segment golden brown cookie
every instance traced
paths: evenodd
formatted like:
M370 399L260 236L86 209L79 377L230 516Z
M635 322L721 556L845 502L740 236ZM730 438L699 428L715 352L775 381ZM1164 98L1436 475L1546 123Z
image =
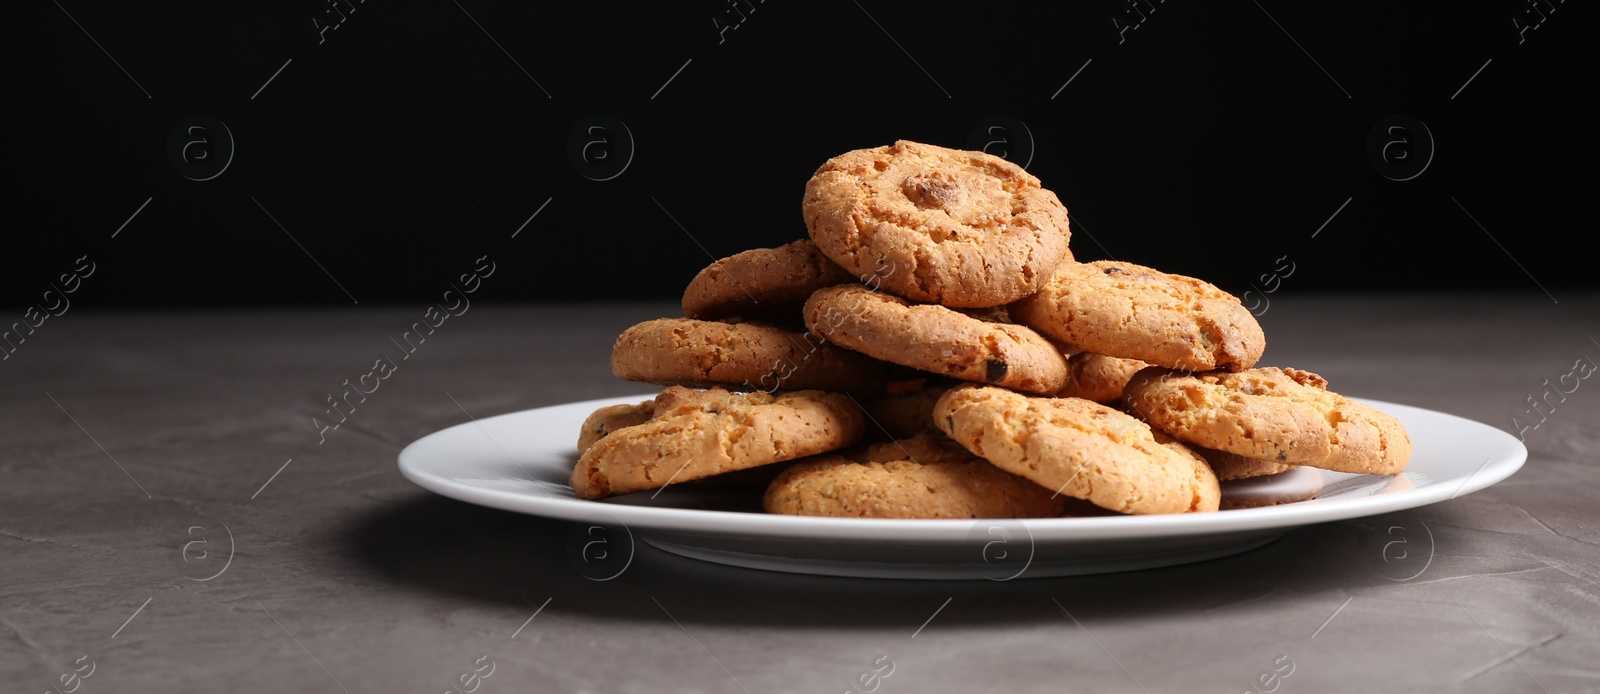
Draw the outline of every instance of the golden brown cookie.
M1229 510L1273 506L1302 501L1313 498L1322 491L1324 485L1321 473L1317 469L1306 467L1290 467L1284 471L1276 474L1222 482L1221 510Z
M1223 368L1235 371L1253 366L1265 349L1265 336L1255 318L1234 296L1200 280L1119 261L1098 261L1090 263L1062 263L1038 293L1010 306L1012 318L1078 350L1143 361L1155 365L1188 370Z
M900 141L891 146L852 151L824 162L807 184L802 208L811 237L824 254L871 286L919 301L958 307L996 307L1034 293L1059 262L1070 258L1068 213L1055 194L1041 187L1039 180L1015 164L988 154Z
M1035 393L1053 393L1063 385L1066 377L1066 362L1057 347L1024 326L987 322L935 304L914 304L900 297L852 284L820 289L807 301L804 312L808 328L815 334L842 346L886 361L969 381L994 384Z
M892 439L909 439L921 433L936 431L932 415L933 407L941 395L954 386L952 382L942 380L930 384L927 379L919 379L916 387L897 391L894 382L890 384L888 394L862 403L868 417L868 437L880 436L885 433Z
M1404 469L1413 448L1401 423L1393 417L1326 390L1326 381L1316 374L1295 369L1259 368L1234 373L1224 372L1183 373L1153 367L1137 373L1128 385L1124 401L1156 427L1183 441L1251 458L1360 474L1392 474Z
M1192 444L1185 445L1208 463L1220 482L1258 477L1281 473L1295 468L1295 466L1241 456L1223 451L1203 447ZM1150 431L1157 442L1163 444L1174 442L1182 442L1158 428L1152 427ZM1139 412L1122 409L1122 411L1136 417L1140 417Z
M1191 444L1190 448L1208 462L1220 481L1240 480L1279 474L1294 468L1295 466L1262 459L1248 457Z
M1176 513L1217 510L1220 493L1217 478L1204 460L1178 442L1159 444L1146 423L1116 410L1079 398L1032 398L1000 388L964 385L947 392L935 406L935 424L955 441L999 467L1065 495L1086 500L1115 511L1136 514Z
M861 411L847 395L810 390L779 393L734 393L718 388L696 393L678 387L666 389L656 402L656 416L647 422L619 430L599 440L579 457L570 482L579 498L598 499L831 451L855 443L864 433Z
M697 319L736 317L792 323L799 320L801 307L812 292L823 287L854 281L856 278L823 255L812 241L804 239L778 247L748 250L716 261L699 272L687 286L682 299L682 306L686 317Z
M816 336L758 323L738 323L669 318L647 321L628 328L615 341L611 362L614 374L622 379L663 385L722 386L764 391L818 389L870 393L880 391L885 379L885 366L860 354L833 346Z
M1108 405L1121 399L1125 385L1134 374L1149 365L1142 361L1108 356L1087 352L1078 352L1067 359L1067 382L1057 393L1055 397L1077 397Z
M1064 497L1053 497L1050 490L993 466L933 431L911 439L876 444L851 455L826 455L792 465L773 481L762 500L768 513L857 518L934 518L943 519L1052 517L1061 513Z
M655 401L645 401L634 405L620 404L600 408L590 415L581 426L577 449L580 454L598 441L614 431L646 422L652 417L655 409Z
M996 323L1005 323L1010 324L1015 323L1010 317L1007 306L993 306L995 307L971 308L958 308L952 309L962 314L987 322Z

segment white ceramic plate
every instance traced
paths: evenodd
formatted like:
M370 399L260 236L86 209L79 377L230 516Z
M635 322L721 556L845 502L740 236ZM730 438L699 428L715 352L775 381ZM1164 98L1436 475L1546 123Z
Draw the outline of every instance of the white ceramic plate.
M531 409L465 423L429 435L407 446L399 455L400 472L422 488L469 503L574 522L574 559L594 563L594 579L625 569L636 539L669 552L712 562L760 569L829 575L904 578L1011 578L1085 574L1166 566L1226 556L1264 545L1290 529L1310 524L1375 515L1432 504L1483 489L1509 477L1526 461L1526 448L1513 437L1490 426L1451 415L1405 405L1361 400L1402 420L1412 439L1415 454L1403 475L1384 477L1322 472L1324 487L1313 499L1283 505L1198 514L972 521L848 519L771 515L759 512L759 489L682 484L598 502L577 499L567 481L576 458L575 443L581 422L599 406L648 400L651 394Z

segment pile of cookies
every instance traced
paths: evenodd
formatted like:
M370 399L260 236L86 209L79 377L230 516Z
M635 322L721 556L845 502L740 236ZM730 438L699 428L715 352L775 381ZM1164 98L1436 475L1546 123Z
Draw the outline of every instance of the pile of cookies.
M1215 511L1223 507L1220 481L1264 477L1304 467L1387 476L1403 469L1412 453L1408 436L1397 419L1328 391L1322 377L1298 369L1253 368L1266 347L1262 328L1235 297L1203 281L1119 261L1075 262L1069 250L1069 216L1056 195L1020 167L991 155L902 141L890 146L850 152L825 162L807 184L802 208L810 239L720 259L696 275L683 294L684 317L647 321L625 330L613 345L612 368L621 379L669 386L652 401L601 408L583 424L571 487L581 499L597 499L699 480L760 477L767 512L821 516L892 518L1015 518L1104 513L1149 514Z

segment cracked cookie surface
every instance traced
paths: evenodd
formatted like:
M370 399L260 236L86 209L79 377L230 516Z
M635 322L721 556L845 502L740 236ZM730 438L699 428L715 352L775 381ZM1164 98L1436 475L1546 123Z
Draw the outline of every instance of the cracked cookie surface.
M1249 457L1191 444L1192 449L1209 463L1220 481L1239 480L1274 475L1291 470L1297 466L1267 460Z
M1252 314L1233 296L1204 281L1119 261L1099 261L1088 263L1062 263L1037 293L1009 306L1013 318L1075 349L1193 371L1223 368L1236 371L1255 365L1265 348L1265 335Z
M654 416L648 421L609 433L583 452L572 471L571 484L578 497L590 500L650 489L836 450L860 440L864 429L861 411L847 395L815 391L733 393L719 388L700 391L674 386L663 391L656 399Z
M1067 379L1065 385L1055 393L1055 397L1077 397L1108 405L1113 404L1121 399L1126 384L1133 375L1149 365L1142 361L1109 356L1087 352L1079 352L1067 358Z
M886 361L971 382L986 383L1037 393L1052 393L1061 388L1066 378L1066 362L1059 349L1034 331L1023 326L982 320L936 304L915 304L903 298L857 285L842 285L820 289L807 301L804 312L807 327L815 334L841 346Z
M687 317L697 319L736 317L771 320L789 324L799 321L801 307L812 292L823 287L854 281L855 277L822 254L812 241L803 239L779 247L748 250L716 261L699 272L688 285L682 298L682 307Z
M1059 493L1088 501L1100 507L1129 514L1151 514L1217 511L1220 497L1219 484L1208 463L1179 442L1159 443L1147 424L1122 412L1079 398L1048 398L1030 397L1000 388L966 385L948 391L935 406L935 422L942 431L973 453L1002 468Z
M665 385L724 386L763 391L819 389L869 393L880 391L886 379L885 365L856 352L836 347L816 336L758 323L742 323L669 318L647 321L628 328L615 340L611 360L613 374L625 380Z
M1137 373L1128 385L1124 401L1154 426L1183 441L1255 459L1360 474L1393 474L1405 468L1413 448L1404 427L1393 417L1327 390L1325 378L1303 370L1268 367L1236 372L1185 373L1153 367Z
M645 401L634 405L622 404L603 407L590 414L581 426L577 449L581 454L601 439L618 430L646 422L651 418L655 410L655 401Z
M763 506L769 513L856 518L931 518L954 519L1052 517L1060 514L1065 500L1031 481L999 469L934 431L908 439L875 444L854 453L827 455L794 464L776 478L763 497Z
M1053 192L1042 188L1038 179L1012 163L989 154L900 141L891 146L852 151L824 162L807 184L802 209L812 239L826 256L874 287L919 301L958 307L998 306L1034 293L1062 260L1070 260L1068 212Z

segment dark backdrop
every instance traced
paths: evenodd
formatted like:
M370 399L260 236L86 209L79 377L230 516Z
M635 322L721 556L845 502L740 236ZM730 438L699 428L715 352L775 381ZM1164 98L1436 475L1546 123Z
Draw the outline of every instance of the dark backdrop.
M1049 6L1003 2L972 6L853 1L527 4L465 0L299 0L277 3L43 1L10 9L21 38L7 69L12 224L0 276L5 302L21 307L68 283L75 305L107 307L433 301L484 255L496 265L477 300L670 298L710 258L803 236L799 205L805 179L828 156L901 138L988 150L1021 160L1069 205L1079 259L1115 257L1205 278L1234 291L1519 290L1553 294L1595 286L1595 7L1556 0L1416 3L1356 2L1314 8L1286 1L1093 0ZM93 262L93 276L61 277Z

